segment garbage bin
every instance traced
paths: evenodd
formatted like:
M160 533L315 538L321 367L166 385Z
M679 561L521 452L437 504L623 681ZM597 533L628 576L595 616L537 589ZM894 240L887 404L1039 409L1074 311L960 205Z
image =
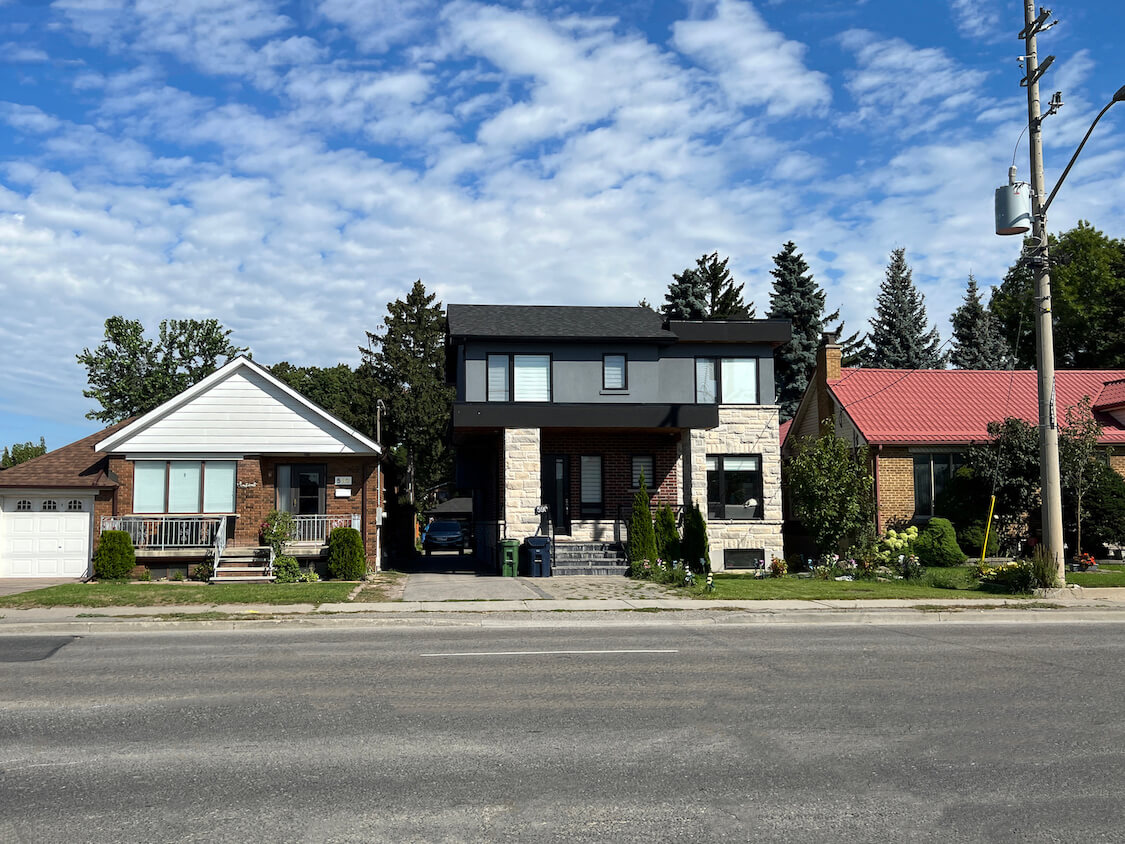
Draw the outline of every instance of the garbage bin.
M519 540L513 539L502 539L500 545L501 575L507 577L514 577L518 575L519 555L519 548L520 544Z
M532 577L551 577L550 538L545 536L532 536L525 539L530 565L530 572Z

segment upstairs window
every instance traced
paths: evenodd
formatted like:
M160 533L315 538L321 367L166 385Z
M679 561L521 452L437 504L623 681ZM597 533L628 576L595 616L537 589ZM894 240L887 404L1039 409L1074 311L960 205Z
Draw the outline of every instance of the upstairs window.
M759 404L758 377L758 358L696 358L695 363L696 395L696 404Z
M696 402L700 404L713 404L718 402L717 373L717 361L712 358L697 358L695 362Z
M625 354L605 354L603 358L603 390L627 390L627 359Z
M509 378L509 355L487 355L487 402L509 402L510 391Z
M551 384L551 355L533 355L517 354L512 356L512 365L513 373L512 386L513 400L527 402L550 402L552 397Z

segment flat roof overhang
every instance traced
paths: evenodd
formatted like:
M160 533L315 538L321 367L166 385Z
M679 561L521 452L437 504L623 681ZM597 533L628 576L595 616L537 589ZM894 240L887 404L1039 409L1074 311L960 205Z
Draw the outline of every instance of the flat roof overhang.
M453 429L486 428L607 428L640 429L705 429L717 427L719 418L718 405L673 404L591 404L461 402L453 405Z

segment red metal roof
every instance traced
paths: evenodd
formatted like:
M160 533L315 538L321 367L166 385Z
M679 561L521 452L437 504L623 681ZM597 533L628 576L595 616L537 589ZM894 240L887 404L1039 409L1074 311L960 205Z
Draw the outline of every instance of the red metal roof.
M1037 373L1033 371L906 370L865 369L844 369L839 380L829 382L828 386L869 444L941 443L960 444L987 439L987 422L1013 416L1038 424ZM1125 381L1125 370L1081 371L1057 371L1056 376L1056 398L1060 423L1064 421L1065 409L1080 402L1086 396L1096 401L1109 382ZM1100 442L1110 444L1125 443L1125 427L1107 413L1095 411L1095 416L1105 428Z
M1125 405L1125 379L1107 382L1099 396L1094 397L1094 406L1097 408L1107 408Z
M779 424L779 442L784 445L787 436L793 421L794 420L790 419Z

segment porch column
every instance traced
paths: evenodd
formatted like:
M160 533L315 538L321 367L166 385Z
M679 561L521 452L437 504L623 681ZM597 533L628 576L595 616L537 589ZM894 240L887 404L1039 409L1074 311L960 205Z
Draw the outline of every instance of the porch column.
M534 534L540 523L540 517L535 514L535 507L542 503L540 430L536 428L510 428L503 431L503 468L504 516L508 537L521 539Z

